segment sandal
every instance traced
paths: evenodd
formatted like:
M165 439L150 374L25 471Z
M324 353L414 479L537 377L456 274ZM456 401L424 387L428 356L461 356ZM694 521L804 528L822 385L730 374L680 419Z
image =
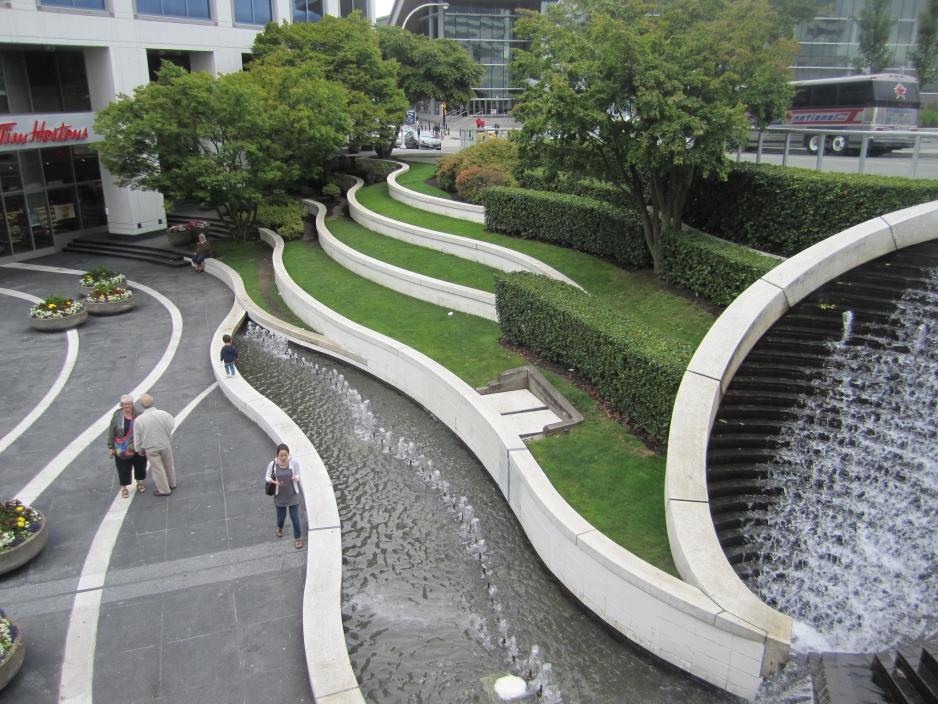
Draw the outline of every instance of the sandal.
M295 549L301 549L303 546L303 541L302 539L298 539L296 540L295 541Z
M137 486L137 492L142 493L146 492L146 488L144 484L142 483L138 483Z
M283 532L283 528L278 528L276 532L276 534L278 538L282 538L284 534Z
M129 498L129 492L127 487L126 486L121 488L121 497L124 498Z

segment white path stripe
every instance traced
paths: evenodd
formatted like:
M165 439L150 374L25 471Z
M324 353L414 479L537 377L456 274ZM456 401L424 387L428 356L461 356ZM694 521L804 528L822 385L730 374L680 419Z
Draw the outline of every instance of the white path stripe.
M106 429L114 410L110 410L97 419L83 432L73 440L36 475L16 497L28 505L32 504L82 451L86 448ZM145 379L128 393L136 398L148 391L159 379L167 369L178 347L181 338L183 326L182 317L177 307L161 293L144 285L128 280L128 285L153 297L169 311L172 321L172 333L163 355ZM3 266L10 268L81 276L85 271L56 267L14 263Z
M70 376L76 361L79 348L79 339L77 330L71 329L66 333L67 345L66 359L58 376L46 394L32 410L10 431L0 440L0 454L4 451L36 421L52 403L61 391ZM27 293L5 288L0 288L0 294L17 297L33 303L38 303L42 300Z
M93 702L93 686L94 658L104 581L116 541L133 499L137 492L133 491L127 499L116 496L96 533L82 569L67 631L60 684L59 702L77 703ZM181 425L202 400L218 386L217 380L207 387L176 415L176 430Z

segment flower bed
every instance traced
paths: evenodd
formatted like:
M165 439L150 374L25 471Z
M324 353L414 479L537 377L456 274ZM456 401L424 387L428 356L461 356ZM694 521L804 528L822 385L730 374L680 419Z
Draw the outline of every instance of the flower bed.
M0 609L0 689L3 689L18 672L22 666L25 656L25 646L20 628Z
M75 327L83 323L87 318L87 312L82 303L72 298L55 295L50 295L44 300L32 306L29 314L31 326L35 329L56 331Z
M22 504L19 500L14 499L0 505L0 575L13 570L35 557L44 547L48 538L47 524L43 515L38 511Z
M98 284L107 284L113 286L118 286L126 283L126 275L112 271L104 267L96 267L82 276L80 280L80 287L83 293L89 294Z
M183 246L191 243L195 241L199 233L207 230L209 223L204 220L190 220L185 223L171 226L167 229L168 238L172 246Z
M107 315L125 312L134 307L134 296L133 291L125 286L118 286L107 284L98 284L95 288L87 297L85 301L88 313L94 315Z

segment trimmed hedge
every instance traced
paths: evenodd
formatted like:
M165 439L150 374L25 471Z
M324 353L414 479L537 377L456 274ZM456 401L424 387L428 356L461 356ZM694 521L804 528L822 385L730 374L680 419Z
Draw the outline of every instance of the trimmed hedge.
M778 259L700 232L670 231L663 234L661 240L661 276L671 283L705 297L717 305L727 306L746 288L780 263Z
M559 244L592 254L609 258L626 268L647 268L652 266L639 216L632 211L603 202L572 195L516 188L492 187L483 191L481 201L485 208L485 225L488 230Z
M622 191L610 183L592 178L578 178L566 173L556 173L551 176L542 168L524 170L518 177L519 185L524 188L570 194L603 201L616 205L622 205L624 198Z
M367 184L376 183L386 181L388 175L399 167L398 163L387 160L364 157L355 159L353 171L357 175L364 179Z
M308 211L297 201L293 200L282 201L274 200L263 203L258 207L256 219L259 226L268 228L278 233L283 239L288 241L302 238L305 231L305 219Z
M896 210L938 199L938 182L933 180L809 171L787 167L742 163L734 166L725 182L714 179L698 179L691 190L684 216L684 221L694 227L739 244L787 257L854 225Z
M504 337L510 343L524 346L549 359L575 369L597 387L605 400L632 425L663 446L666 442L674 399L693 350L690 346L673 344L656 333L608 311L587 294L562 282L525 272L513 272L496 276L496 309Z

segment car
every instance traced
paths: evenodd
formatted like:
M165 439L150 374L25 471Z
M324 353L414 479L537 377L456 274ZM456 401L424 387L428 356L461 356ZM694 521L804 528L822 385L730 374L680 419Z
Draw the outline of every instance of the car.
M442 146L441 140L433 135L430 131L421 131L418 137L416 130L410 129L405 129L403 135L403 140L405 148L412 149L432 149L441 150Z

